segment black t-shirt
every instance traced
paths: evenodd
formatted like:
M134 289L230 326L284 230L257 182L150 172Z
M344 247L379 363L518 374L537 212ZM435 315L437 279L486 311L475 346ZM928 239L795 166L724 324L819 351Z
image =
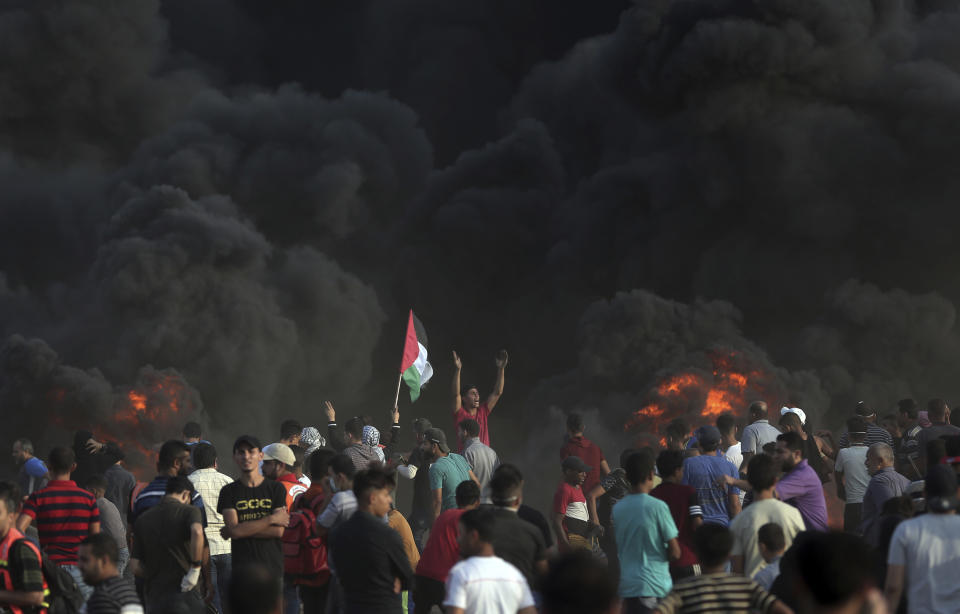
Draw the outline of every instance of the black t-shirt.
M540 530L545 547L549 548L553 546L553 539L550 527L545 517L540 511L525 504L521 504L516 514L522 519L532 524Z
M239 523L254 521L271 515L275 509L286 508L286 489L278 482L269 479L265 479L258 487L248 487L237 481L226 485L221 489L218 504L218 512L223 514L224 510L231 509L236 510ZM280 538L251 538L232 539L232 560L234 566L255 562L263 564L280 575L283 571L283 558Z
M132 557L141 561L145 569L144 579L146 586L145 593L148 599L179 592L183 575L190 569L192 561L189 545L191 536L191 525L202 524L201 512L197 507L181 503L165 497L159 503L142 513L137 520L134 527L135 536Z
M541 532L535 525L519 517L517 512L508 509L494 507L495 530L493 543L495 554L518 569L523 574L531 588L535 588L538 584L538 579L535 570L535 562L545 559L545 546Z
M125 605L141 605L133 583L119 576L116 576L105 580L96 586L93 593L86 604L86 614L118 614Z
M414 479L414 492L411 513L409 517L411 526L417 525L428 526L432 525L433 519L433 493L430 487L429 470L430 463L424 457L419 447L414 450L409 460L409 464L417 467L417 473Z

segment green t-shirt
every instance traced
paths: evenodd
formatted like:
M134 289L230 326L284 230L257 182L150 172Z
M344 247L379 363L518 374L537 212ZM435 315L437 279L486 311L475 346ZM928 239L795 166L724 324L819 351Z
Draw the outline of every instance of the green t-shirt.
M462 482L470 479L470 468L464 457L455 453L450 453L445 457L441 458L432 464L429 471L430 477L430 490L442 489L442 510L455 509L456 505L455 492L458 485Z
M621 568L620 595L624 597L664 597L670 592L672 585L667 554L667 542L679 536L667 503L646 494L629 494L613 506L612 519Z

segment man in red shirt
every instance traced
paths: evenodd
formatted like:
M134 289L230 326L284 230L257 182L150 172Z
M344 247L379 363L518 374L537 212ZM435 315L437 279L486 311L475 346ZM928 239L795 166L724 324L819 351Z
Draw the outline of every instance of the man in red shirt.
M452 384L453 406L455 428L458 432L460 422L466 419L476 420L480 426L479 440L485 445L490 446L488 423L488 418L503 392L505 368L508 361L508 354L506 350L499 350L495 360L497 374L493 390L487 398L486 402L481 405L479 391L476 386L471 385L461 388L460 379L462 363L457 353L453 352L455 371ZM463 452L464 440L458 440L458 452Z
M687 577L700 575L698 560L693 548L693 534L696 528L703 524L703 517L696 490L693 486L682 484L684 454L675 450L664 450L657 456L656 465L663 482L651 491L650 495L663 501L667 504L678 530L678 540L681 552L680 558L670 563L670 573L674 582Z
M460 482L455 492L457 508L444 511L435 521L415 572L414 594L415 614L428 614L434 605L442 608L446 588L445 584L449 570L461 559L457 540L459 519L464 512L479 507L480 491L479 486L471 480Z
M563 552L573 549L591 549L591 534L586 499L581 487L591 467L587 465L578 456L569 456L563 460L562 465L564 479L554 494L552 515L557 536L559 549Z
M600 448L591 441L583 436L585 426L582 416L577 413L573 413L568 416L566 425L567 433L567 440L560 450L561 461L569 456L577 456L586 464L591 467L582 486L582 491L587 494L599 483L601 479L610 473L610 468Z

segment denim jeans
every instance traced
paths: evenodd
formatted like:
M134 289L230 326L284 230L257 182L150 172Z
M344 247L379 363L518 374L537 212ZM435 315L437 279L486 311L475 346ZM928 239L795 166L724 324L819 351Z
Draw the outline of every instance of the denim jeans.
M292 576L285 575L283 579L283 614L299 614L300 610L300 602L297 587Z
M88 600L92 594L94 589L83 581L82 574L76 564L63 564L59 566L68 572L74 579L83 597L84 601Z
M211 580L214 586L214 597L213 602L217 610L223 614L229 614L228 592L230 580L232 573L232 554L211 555L210 562Z

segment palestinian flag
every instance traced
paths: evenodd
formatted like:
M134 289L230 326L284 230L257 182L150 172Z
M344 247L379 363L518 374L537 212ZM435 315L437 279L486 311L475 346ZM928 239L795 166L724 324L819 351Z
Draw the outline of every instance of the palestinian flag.
M423 325L411 310L409 314L408 324L400 370L403 380L407 385L410 391L411 403L419 398L421 387L429 381L433 374L433 368L427 360L427 337Z

